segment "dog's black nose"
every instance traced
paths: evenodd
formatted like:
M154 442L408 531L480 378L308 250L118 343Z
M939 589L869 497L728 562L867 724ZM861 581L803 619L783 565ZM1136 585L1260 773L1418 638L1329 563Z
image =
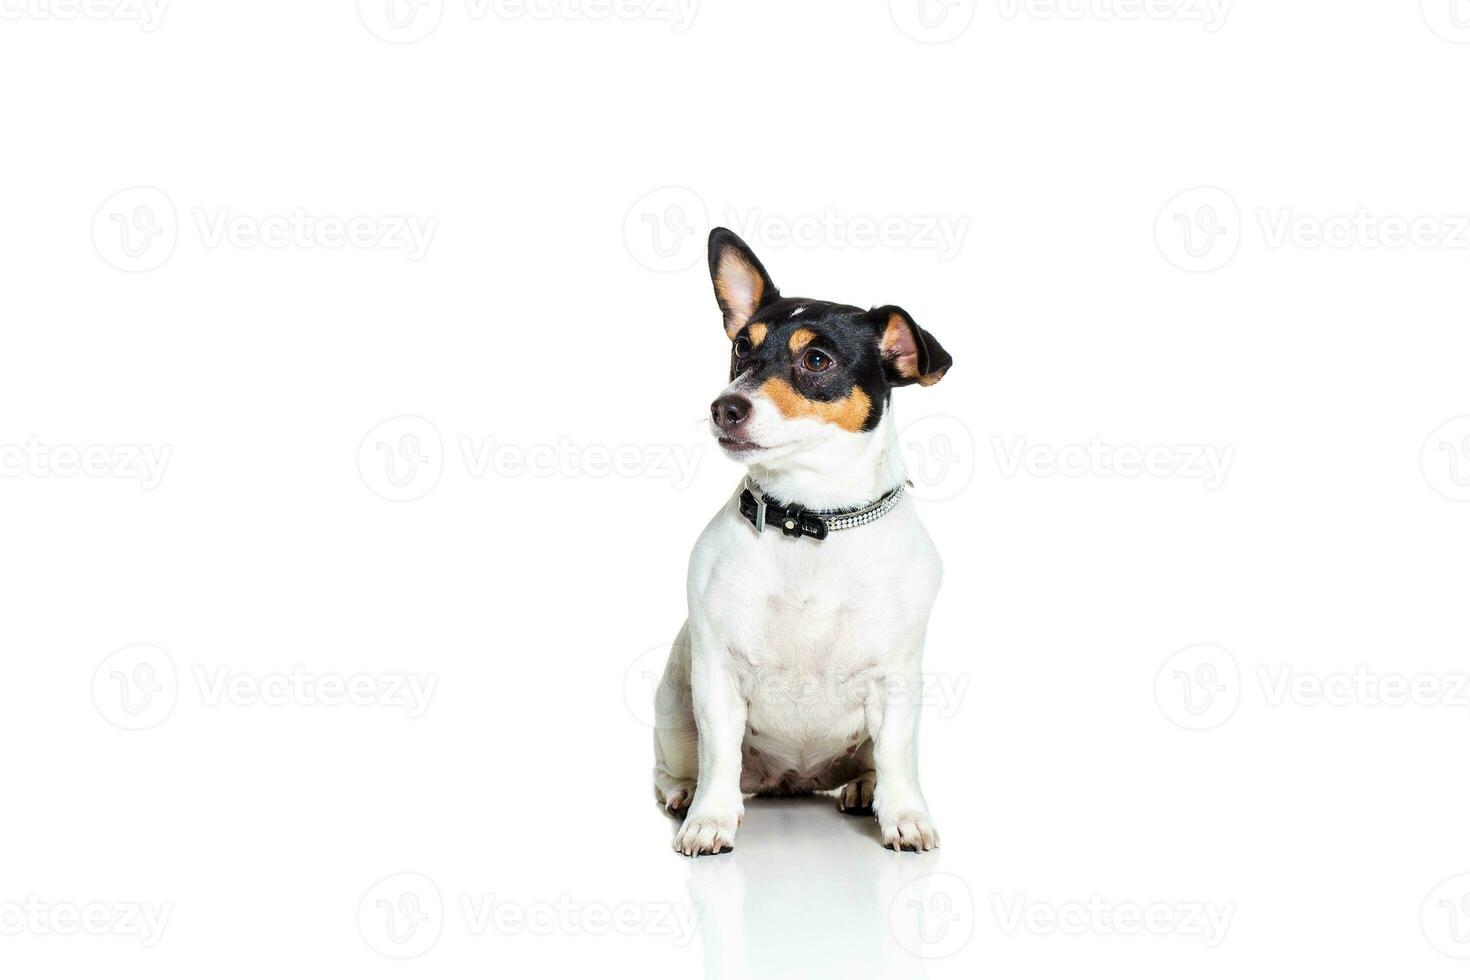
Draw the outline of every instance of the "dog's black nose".
M711 415L716 424L723 430L728 431L740 425L750 414L752 407L751 403L744 395L734 394L726 394L711 404Z

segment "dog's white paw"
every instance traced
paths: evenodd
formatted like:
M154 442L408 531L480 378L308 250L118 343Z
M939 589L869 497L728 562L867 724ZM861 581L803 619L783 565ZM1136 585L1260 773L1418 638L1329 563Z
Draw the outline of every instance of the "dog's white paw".
M904 810L891 815L881 812L877 815L885 848L904 851L927 851L939 847L939 835L929 814L922 810Z
M681 816L687 812L695 795L696 785L695 780L683 780L670 777L656 778L655 794L659 803L670 815Z
M726 812L705 808L696 812L691 810L675 838L673 846L676 851L691 857L703 854L717 854L733 850L735 836L741 819L739 812Z
M838 790L837 805L841 812L854 815L871 815L876 781L876 772L868 771L847 783Z

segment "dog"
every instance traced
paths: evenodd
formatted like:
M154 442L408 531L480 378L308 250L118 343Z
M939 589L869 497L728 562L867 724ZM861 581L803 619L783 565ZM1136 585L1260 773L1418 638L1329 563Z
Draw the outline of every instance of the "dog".
M875 816L885 848L926 852L940 840L919 785L916 745L925 632L943 572L938 554L905 491L908 486L890 408L893 388L936 384L952 366L951 356L900 307L861 308L781 295L754 253L734 232L718 227L709 235L708 264L731 350L729 384L710 407L710 426L725 454L747 467L747 478L696 540L687 574L688 617L672 648L656 698L654 797L671 815L683 817L673 848L688 857L732 850L747 794L786 795L835 791L839 811Z

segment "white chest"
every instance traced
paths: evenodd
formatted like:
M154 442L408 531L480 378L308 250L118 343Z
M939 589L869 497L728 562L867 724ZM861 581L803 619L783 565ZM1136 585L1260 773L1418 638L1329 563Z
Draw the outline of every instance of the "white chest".
M722 511L702 534L691 562L689 585L691 616L726 653L746 695L753 720L763 716L767 726L828 732L848 725L851 712L860 710L869 687L891 674L903 672L918 652L941 573L937 555L908 501L871 525L832 533L825 541L786 538L773 528L760 536L731 506Z

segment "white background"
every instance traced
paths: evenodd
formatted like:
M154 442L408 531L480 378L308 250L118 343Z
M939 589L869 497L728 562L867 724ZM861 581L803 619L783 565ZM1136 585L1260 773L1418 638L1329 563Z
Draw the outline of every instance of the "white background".
M606 18L566 4L546 15L432 0L392 28L383 3L172 3L148 23L130 5L4 0L0 39L5 180L0 195L0 606L3 616L0 968L11 977L654 975L976 976L1460 975L1470 946L1465 764L1470 453L1464 95L1470 67L1470 12L1461 0L1390 3L978 3L706 1L691 11L635 0ZM784 291L844 302L903 305L955 355L943 385L896 395L926 521L947 562L925 665L940 691L922 727L923 782L944 841L935 855L892 854L827 802L751 803L735 853L692 863L669 849L674 827L652 804L648 679L681 621L687 548L739 476L704 432L729 356L702 262L704 232L719 222L744 230ZM129 903L167 912L161 936L129 926ZM412 255L394 229L405 216L433 231ZM401 703L404 675L434 686L426 703ZM1189 460L1209 450L1230 464L1210 481ZM1194 907L1229 919L1219 935L1189 917ZM325 703L345 683L367 685L354 703ZM357 245L333 241L333 226L356 218ZM96 936L67 926L69 912L97 917ZM1151 473L1119 472L1153 446ZM152 478L131 457L167 454ZM928 227L964 227L951 249Z

